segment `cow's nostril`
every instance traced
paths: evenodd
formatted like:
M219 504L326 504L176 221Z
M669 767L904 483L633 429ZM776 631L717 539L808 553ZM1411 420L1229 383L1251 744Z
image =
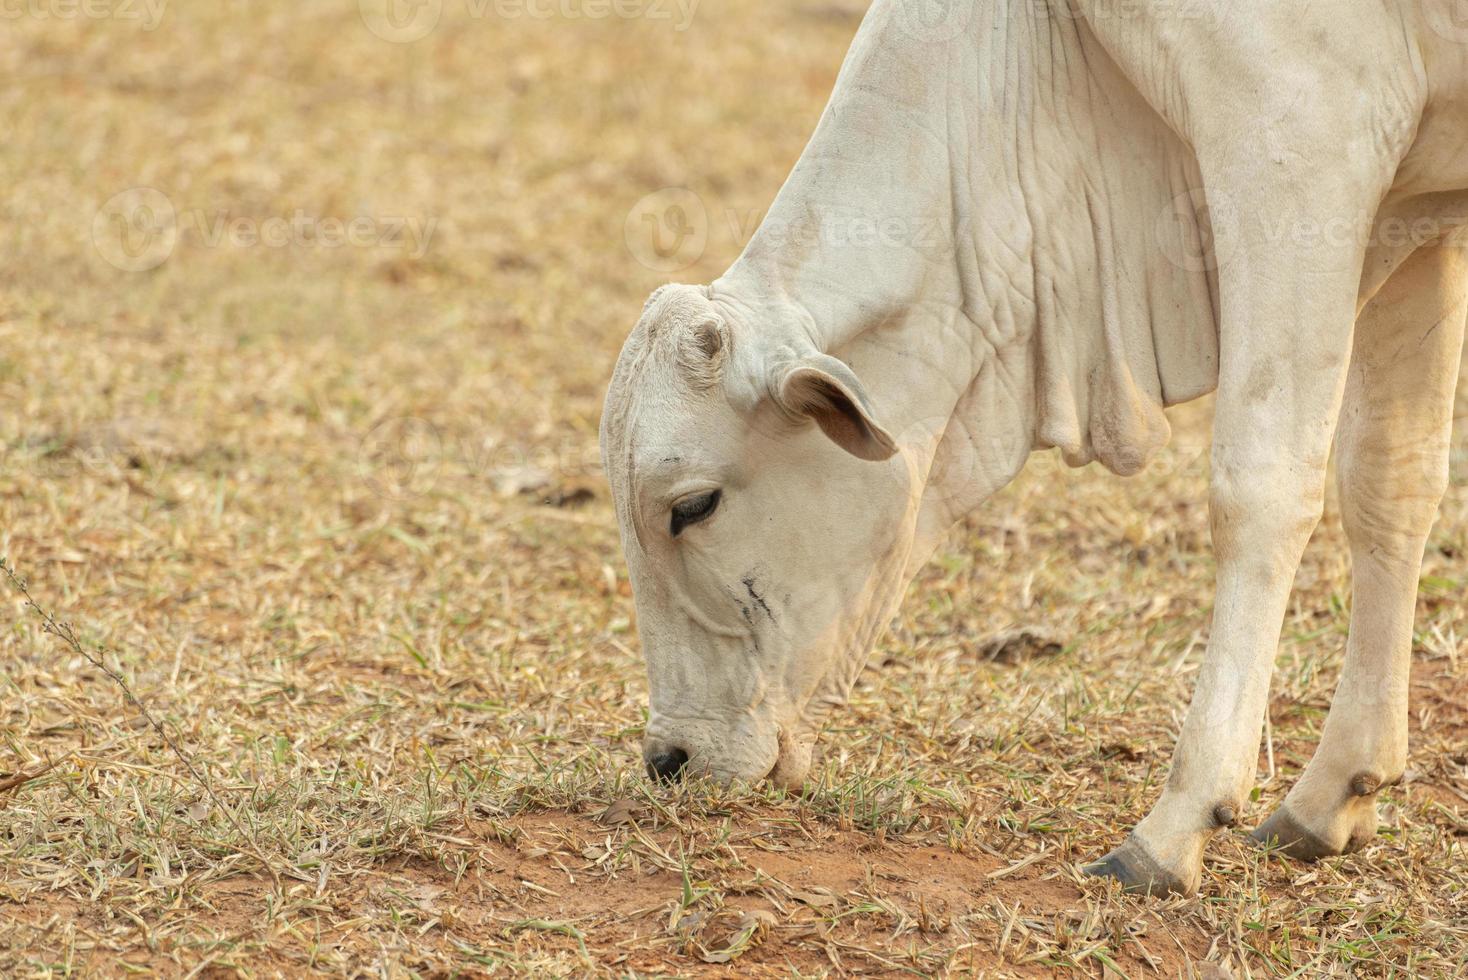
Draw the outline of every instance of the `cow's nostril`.
M654 779L669 782L679 777L688 759L688 755L684 750L676 748L653 754L647 761L647 768L650 776Z

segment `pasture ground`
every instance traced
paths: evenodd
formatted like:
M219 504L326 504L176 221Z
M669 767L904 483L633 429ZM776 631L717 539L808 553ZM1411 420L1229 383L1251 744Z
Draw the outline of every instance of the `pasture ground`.
M423 40L393 44L367 29L355 1L168 4L152 27L122 14L142 5L29 5L3 25L0 100L0 546L42 605L73 624L165 722L213 788L208 795L104 674L51 636L8 589L0 642L0 777L52 769L0 794L0 976L844 975L881 974L1216 976L1208 962L1242 976L1462 976L1468 969L1468 698L1463 591L1468 571L1468 426L1458 434L1455 482L1429 549L1418 614L1409 777L1384 795L1380 836L1360 854L1311 866L1266 857L1237 832L1216 841L1198 898L1137 901L1078 875L1077 864L1105 852L1155 797L1209 628L1211 567L1204 502L1207 404L1175 412L1176 445L1130 481L1037 458L1031 472L961 527L918 579L847 709L831 719L817 781L804 797L649 787L637 772L645 691L631 603L595 446L603 381L646 293L664 280L708 281L730 261L812 130L860 12L844 4L704 3L684 31L670 3L639 17L533 16L452 0ZM1347 630L1347 560L1333 501L1300 573L1283 638L1251 826L1282 797L1320 733ZM623 233L644 194L688 187L706 207L707 246L691 268L668 274L635 262ZM247 233L300 213L308 232L365 215L370 240L335 247L304 233L267 243ZM434 226L421 243L390 231L395 220ZM173 237L146 238L171 207Z

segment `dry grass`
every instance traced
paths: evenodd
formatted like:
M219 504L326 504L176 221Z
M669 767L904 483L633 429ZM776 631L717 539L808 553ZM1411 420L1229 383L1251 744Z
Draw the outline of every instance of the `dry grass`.
M694 788L654 792L636 775L645 690L612 517L594 459L603 378L647 291L666 277L629 259L623 221L642 195L670 185L693 188L712 214L705 255L679 278L708 280L738 252L740 222L766 204L812 127L856 21L846 6L704 5L684 33L665 20L480 18L451 0L436 31L414 45L387 44L364 29L353 1L169 6L154 31L127 20L6 20L0 54L0 221L0 550L161 717L219 795L216 804L102 672L47 635L11 592L0 649L0 778L36 775L0 793L0 975L329 975L934 973L1192 976L1209 960L1248 976L1454 976L1468 971L1468 684L1462 663L1468 510L1464 456L1429 552L1419 613L1410 777L1385 796L1382 834L1360 854L1311 867L1264 857L1236 833L1215 844L1198 899L1139 902L1077 877L1076 862L1101 854L1153 799L1208 630L1210 577L1201 450L1207 406L1176 413L1179 443L1143 475L1126 482L1046 460L963 527L920 578L854 697L828 730L819 783L802 799ZM1346 552L1333 511L1312 544L1288 618L1253 821L1281 796L1319 735L1346 630ZM119 271L92 242L94 214L116 192L155 187L183 218L409 218L434 227L426 247L215 244L187 223L167 260L148 272ZM1056 632L1064 647L1012 645L995 661L987 638L1011 626Z

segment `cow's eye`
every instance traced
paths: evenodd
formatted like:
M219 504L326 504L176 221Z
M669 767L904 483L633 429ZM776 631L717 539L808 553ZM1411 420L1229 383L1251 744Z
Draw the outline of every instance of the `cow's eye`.
M713 514L719 504L721 496L721 490L714 490L707 493L697 495L679 500L671 507L671 534L676 537L686 527L701 522Z

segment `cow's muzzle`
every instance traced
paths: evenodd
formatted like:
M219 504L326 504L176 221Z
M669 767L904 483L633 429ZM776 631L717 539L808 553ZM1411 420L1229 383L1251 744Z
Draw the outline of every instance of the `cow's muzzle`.
M687 752L677 747L664 747L645 753L645 764L649 777L656 781L669 782L681 778L689 757Z

